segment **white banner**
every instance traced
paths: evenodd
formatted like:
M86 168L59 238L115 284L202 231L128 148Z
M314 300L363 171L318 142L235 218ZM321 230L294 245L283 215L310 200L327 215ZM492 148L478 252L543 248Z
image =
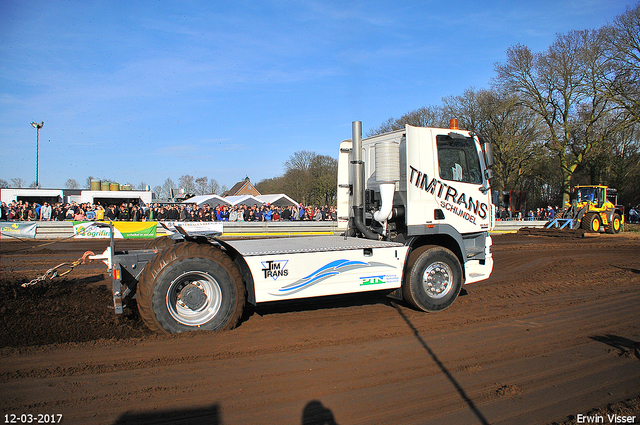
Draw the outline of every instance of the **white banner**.
M176 224L183 228L183 229L189 233L212 232L217 232L221 234L223 233L223 222L195 222L171 221L169 222L159 222L167 228L167 234L172 234L176 232L175 227Z
M13 236L18 238L22 237L31 238L35 238L36 232L36 222L0 222L0 232L2 236L9 237Z

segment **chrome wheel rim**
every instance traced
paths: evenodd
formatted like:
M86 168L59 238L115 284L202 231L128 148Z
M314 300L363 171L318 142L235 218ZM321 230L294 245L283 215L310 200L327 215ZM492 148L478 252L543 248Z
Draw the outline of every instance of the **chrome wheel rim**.
M199 271L190 271L182 274L172 281L169 287L166 299L167 308L171 316L178 322L184 325L191 326L199 326L208 322L217 315L221 307L222 295L221 289L219 284L212 276L205 272Z
M443 262L438 261L429 265L424 272L422 280L425 291L430 298L438 299L446 296L453 289L453 272L449 265Z

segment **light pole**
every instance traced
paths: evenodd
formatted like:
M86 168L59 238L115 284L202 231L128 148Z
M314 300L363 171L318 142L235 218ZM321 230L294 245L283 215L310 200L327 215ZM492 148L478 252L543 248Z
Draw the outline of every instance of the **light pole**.
M39 130L44 126L44 122L39 123L33 122L31 122L31 124L37 131L37 135L36 156L36 173L35 184L36 188L39 188L38 171L39 149Z

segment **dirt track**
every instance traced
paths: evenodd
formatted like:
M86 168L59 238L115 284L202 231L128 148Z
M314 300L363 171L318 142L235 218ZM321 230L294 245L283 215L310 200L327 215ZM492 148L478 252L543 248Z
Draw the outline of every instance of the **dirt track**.
M417 312L378 293L272 304L247 309L239 328L222 334L201 333L164 337L149 334L134 311L118 319L112 312L106 268L98 263L79 267L65 278L26 289L18 287L56 264L77 259L86 249L102 252L104 242L62 242L33 250L26 247L41 244L2 241L1 252L0 407L4 414L63 414L63 423L96 424L153 423L218 424L549 424L580 415L603 415L603 423L610 423L605 413L591 411L611 403L633 399L617 413L640 417L640 242L636 233L575 239L505 235L494 236L494 272L490 280L466 286L464 294L446 311L432 315ZM127 248L141 247L140 243L126 242Z

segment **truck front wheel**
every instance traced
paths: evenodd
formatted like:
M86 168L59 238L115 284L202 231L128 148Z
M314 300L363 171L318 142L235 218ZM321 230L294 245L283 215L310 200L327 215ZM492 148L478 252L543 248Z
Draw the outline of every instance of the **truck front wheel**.
M622 221L620 215L614 213L609 225L606 229L606 232L612 234L616 234L620 232L622 227Z
M582 220L581 225L582 229L588 232L593 233L598 233L601 228L601 220L598 214L593 213L591 214L585 214Z
M459 260L453 252L441 246L425 246L416 249L411 253L407 267L407 272L402 286L403 296L408 302L418 309L428 312L435 312L443 310L451 305L457 297L461 289L462 283L462 270Z
M241 276L236 266L230 258L218 248L209 245L184 242L173 246L161 252L148 263L139 281L137 302L141 317L150 329L158 333L176 333L197 330L221 331L231 329L236 326L244 308L245 294Z

